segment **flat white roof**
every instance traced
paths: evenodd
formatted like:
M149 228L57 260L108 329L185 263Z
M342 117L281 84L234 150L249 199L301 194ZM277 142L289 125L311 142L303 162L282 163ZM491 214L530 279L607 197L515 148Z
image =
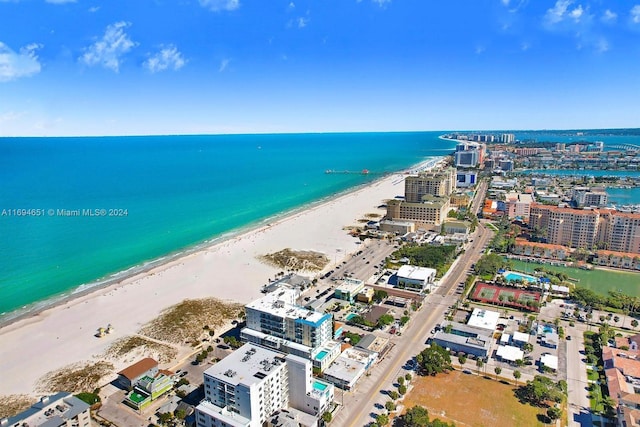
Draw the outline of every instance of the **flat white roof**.
M517 342L528 343L529 341L530 335L528 334L516 331L516 332L513 333L513 340Z
M520 360L524 358L524 352L517 347L511 346L499 346L497 350L497 355L504 360L507 360L511 362L515 362L516 360Z
M510 340L511 336L508 334L502 334L501 339L500 337L500 342L503 343L508 343Z
M492 331L496 329L500 316L499 312L493 311L477 308L475 308L472 313L467 325Z
M252 309L267 313L272 314L278 317L292 319L298 319L302 318L313 323L320 321L325 313L309 310L294 303L299 295L299 291L288 288L281 288L261 298L253 301L246 305L246 308Z
M540 363L544 366L545 366L554 370L557 370L558 366L558 357L554 355L548 354L543 354L540 359Z
M421 267L409 265L402 265L399 269L396 276L400 277L413 280L427 281L436 275L436 270L431 268Z
M364 286L364 282L362 280L350 278L345 278L342 282L336 289L343 293L353 293L360 290Z
M215 378L226 383L235 385L242 384L249 386L253 384L261 382L264 378L271 375L278 370L279 367L285 363L285 354L267 349L250 343L247 343L223 359L206 370L203 375Z

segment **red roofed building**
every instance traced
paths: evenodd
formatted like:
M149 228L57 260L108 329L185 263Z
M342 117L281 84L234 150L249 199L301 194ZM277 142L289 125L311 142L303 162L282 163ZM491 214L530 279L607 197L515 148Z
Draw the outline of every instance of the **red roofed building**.
M126 389L132 388L138 380L146 376L153 378L158 374L158 362L152 358L145 358L118 372L118 382Z

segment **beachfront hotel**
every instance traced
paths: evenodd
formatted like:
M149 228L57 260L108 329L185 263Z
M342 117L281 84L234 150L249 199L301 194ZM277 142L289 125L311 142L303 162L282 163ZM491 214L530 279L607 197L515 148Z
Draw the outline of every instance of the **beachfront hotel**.
M299 290L287 288L281 288L263 297L250 303L245 306L246 318L246 327L241 330L241 340L305 358L313 361L314 366L322 371L340 354L340 344L332 340L333 336L332 327L332 315L318 312L296 305L296 301L299 296Z
M319 418L329 407L334 398L334 386L312 377L312 362L300 357L286 354L248 343L205 371L204 376L204 385L205 399L196 407L196 421L198 427L258 427L264 425L280 414L285 414L295 425L316 426Z
M417 227L421 227L440 226L447 217L450 207L449 197L442 197L424 196L422 202L410 202L399 200L390 200L387 204L387 211L386 218L395 221L411 221L415 223Z
M451 167L436 171L423 172L414 176L407 176L405 179L405 198L406 202L419 203L423 201L424 196L448 197L455 189L457 180L456 173L456 169Z

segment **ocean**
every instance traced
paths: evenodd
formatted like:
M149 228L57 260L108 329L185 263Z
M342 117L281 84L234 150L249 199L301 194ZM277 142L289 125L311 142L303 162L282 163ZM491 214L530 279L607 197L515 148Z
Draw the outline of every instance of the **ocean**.
M402 170L430 158L450 154L456 143L437 138L442 132L408 132L404 133L374 133L113 137L0 138L0 281L0 318L10 318L21 312L37 309L65 296L144 267L146 263L176 254L198 245L222 239L247 228L271 221L278 216L372 181L386 173ZM356 171L369 170L369 174L325 174L328 169Z

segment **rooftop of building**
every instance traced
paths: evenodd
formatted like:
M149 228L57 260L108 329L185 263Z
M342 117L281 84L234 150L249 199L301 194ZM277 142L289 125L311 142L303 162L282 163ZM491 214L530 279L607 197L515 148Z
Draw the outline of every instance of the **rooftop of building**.
M121 375L130 380L133 380L144 374L151 369L158 366L158 362L152 358L144 358L117 373Z
M353 292L358 291L364 286L364 282L361 280L347 277L343 279L341 283L336 287L336 291L339 291L345 293Z
M268 313L282 318L295 319L300 319L315 324L320 323L331 316L326 314L304 308L295 304L296 299L300 293L295 290L287 288L282 288L250 303L246 305L246 308Z
M435 276L437 271L435 269L429 268L410 265L403 265L398 269L397 274L398 277L414 280L426 281Z
M616 256L622 258L628 258L632 259L636 258L640 258L640 254L634 253L605 250L600 250L596 251L597 256L601 257L608 256Z
M207 369L204 373L205 376L213 377L226 383L234 385L242 384L248 386L258 383L268 376L274 373L285 361L285 354L249 343L247 343L214 365Z
M509 362L514 362L518 360L522 360L524 357L524 352L519 348L514 346L504 345L500 345L497 350L497 355L504 360L511 361Z
M535 247L543 249L556 250L556 251L563 250L567 252L573 252L573 249L566 247L567 246L546 243L532 242L526 240L522 238L515 238L515 246L522 246Z
M66 420L70 420L89 409L89 405L67 392L60 392L53 395L44 397L24 411L14 416L7 419L2 420L7 422L0 425L5 426L13 426L17 424L21 426L25 423L28 425L47 426L55 426L64 425Z
M492 338L487 330L469 326L458 323L449 322L449 323L444 325L445 329L441 329L434 334L434 339L468 346L488 351L490 347ZM449 324L452 326L451 332L444 332L448 325Z
M487 310L486 309L474 308L472 313L466 325L473 327L488 330L492 332L496 329L500 316L499 312Z

